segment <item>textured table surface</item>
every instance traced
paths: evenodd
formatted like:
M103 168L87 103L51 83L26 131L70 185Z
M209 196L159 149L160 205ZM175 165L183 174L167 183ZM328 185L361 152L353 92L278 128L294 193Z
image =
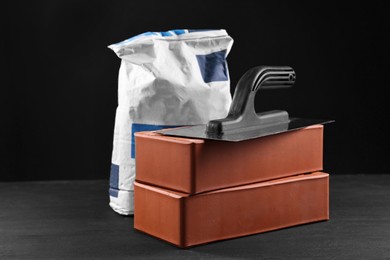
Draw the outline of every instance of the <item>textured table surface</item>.
M243 258L286 259L318 258L331 259L390 259L390 175L330 175L330 221L310 224L208 244L188 249L179 249L167 243L133 230L133 217L124 217L116 214L108 207L108 180L87 181L69 181L0 183L0 259L133 259L137 258L154 259L220 259L225 258L236 259Z

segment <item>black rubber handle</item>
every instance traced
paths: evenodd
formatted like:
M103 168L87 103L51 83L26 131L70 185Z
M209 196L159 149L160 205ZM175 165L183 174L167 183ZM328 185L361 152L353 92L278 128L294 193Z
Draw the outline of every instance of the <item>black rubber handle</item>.
M213 120L209 121L206 130L207 134L220 135L227 131L237 131L244 130L248 128L260 127L274 124L289 122L288 112L279 110L266 112L258 114L255 113L254 102L256 92L261 89L269 89L286 88L290 87L294 84L296 76L294 71L291 67L283 66L258 66L247 71L240 79L236 87L231 106L227 117L223 119Z

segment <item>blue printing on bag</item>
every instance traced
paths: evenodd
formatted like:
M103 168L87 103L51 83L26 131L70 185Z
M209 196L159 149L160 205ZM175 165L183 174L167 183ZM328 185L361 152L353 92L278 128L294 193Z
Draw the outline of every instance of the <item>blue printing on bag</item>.
M111 164L110 179L110 187L109 192L110 196L117 197L118 197L119 178L119 165L113 164Z
M186 30L182 29L174 29L176 30L171 30L171 32L173 32L177 35L185 34L186 32Z
M196 56L203 79L205 83L216 81L224 81L228 80L228 75L226 63L226 50L220 51L204 55L196 55Z
M167 32L160 32L161 34L161 36L172 36L173 34L169 31L165 31Z
M161 130L161 129L177 127L178 126L159 125L155 125L143 124L133 123L132 126L131 146L131 158L135 159L135 142L134 133L139 132L146 131L150 131Z
M118 196L119 190L117 190L119 189L109 188L109 194L112 198L113 197L117 198Z
M189 34L190 33L195 32L213 31L218 30L216 29L188 29Z

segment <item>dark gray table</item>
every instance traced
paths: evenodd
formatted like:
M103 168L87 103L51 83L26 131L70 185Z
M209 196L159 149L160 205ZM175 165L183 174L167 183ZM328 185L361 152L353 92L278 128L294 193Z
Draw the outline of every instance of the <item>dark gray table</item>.
M335 175L331 176L330 192L331 221L321 222L199 246L189 249L179 249L167 243L133 230L133 218L117 215L108 207L107 180L88 181L23 182L17 183L0 183L0 259L127 259L142 258L169 259L173 258L188 259L252 258L281 259L323 258L328 259L390 259L390 175Z

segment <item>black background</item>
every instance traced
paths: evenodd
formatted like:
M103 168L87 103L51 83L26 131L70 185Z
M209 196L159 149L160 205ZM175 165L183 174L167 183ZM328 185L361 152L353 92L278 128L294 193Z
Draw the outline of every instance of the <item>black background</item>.
M325 126L324 167L327 172L340 174L375 173L388 173L389 149L388 133L389 127L385 126L389 118L388 97L385 91L389 84L387 77L389 66L387 55L389 45L384 41L390 31L385 4L371 2L344 4L323 2L257 1L67 1L6 1L7 8L2 23L2 61L5 71L1 84L0 180L83 179L108 179L112 147L112 138L117 97L117 78L120 61L107 46L143 32L187 28L195 29L214 28L225 28L235 41L228 59L232 90L240 77L247 69L259 65L290 65L296 70L297 78L295 86L289 90L263 91L256 101L256 110L286 109L292 116L335 119L336 123Z

